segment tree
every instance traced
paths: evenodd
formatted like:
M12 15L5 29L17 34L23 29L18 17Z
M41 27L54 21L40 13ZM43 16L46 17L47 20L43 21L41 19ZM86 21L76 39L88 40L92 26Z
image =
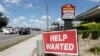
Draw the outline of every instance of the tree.
M9 19L1 13L0 14L0 28L3 27L7 26Z
M59 22L54 22L50 25L53 26L54 26L54 30L59 30Z

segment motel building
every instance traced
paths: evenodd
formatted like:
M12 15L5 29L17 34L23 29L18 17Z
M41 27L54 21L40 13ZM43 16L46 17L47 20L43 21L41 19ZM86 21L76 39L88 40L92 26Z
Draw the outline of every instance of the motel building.
M90 9L85 12L80 14L81 15L76 16L76 19L75 20L79 21L83 21L83 23L93 22L100 23L100 5L99 5L95 6L95 7Z

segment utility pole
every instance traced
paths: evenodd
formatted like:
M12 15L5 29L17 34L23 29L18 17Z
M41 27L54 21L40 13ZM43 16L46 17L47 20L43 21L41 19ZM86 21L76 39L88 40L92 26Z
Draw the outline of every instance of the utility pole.
M46 16L47 28L47 32L49 29L49 23L48 12L48 0L45 0L45 8Z

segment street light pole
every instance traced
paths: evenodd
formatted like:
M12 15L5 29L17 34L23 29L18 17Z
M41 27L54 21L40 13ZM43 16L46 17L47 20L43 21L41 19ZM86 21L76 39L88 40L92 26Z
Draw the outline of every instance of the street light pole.
M46 14L46 18L47 26L47 32L49 29L49 23L48 12L48 0L45 0L45 5L46 11L45 9Z

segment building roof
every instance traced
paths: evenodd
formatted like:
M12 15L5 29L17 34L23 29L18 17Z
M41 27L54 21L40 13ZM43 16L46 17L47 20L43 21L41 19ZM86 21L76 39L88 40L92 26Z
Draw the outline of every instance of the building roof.
M95 22L99 21L100 23L100 5L95 6L97 7L92 8L81 14L77 16L76 15L76 20L91 21L97 21Z

